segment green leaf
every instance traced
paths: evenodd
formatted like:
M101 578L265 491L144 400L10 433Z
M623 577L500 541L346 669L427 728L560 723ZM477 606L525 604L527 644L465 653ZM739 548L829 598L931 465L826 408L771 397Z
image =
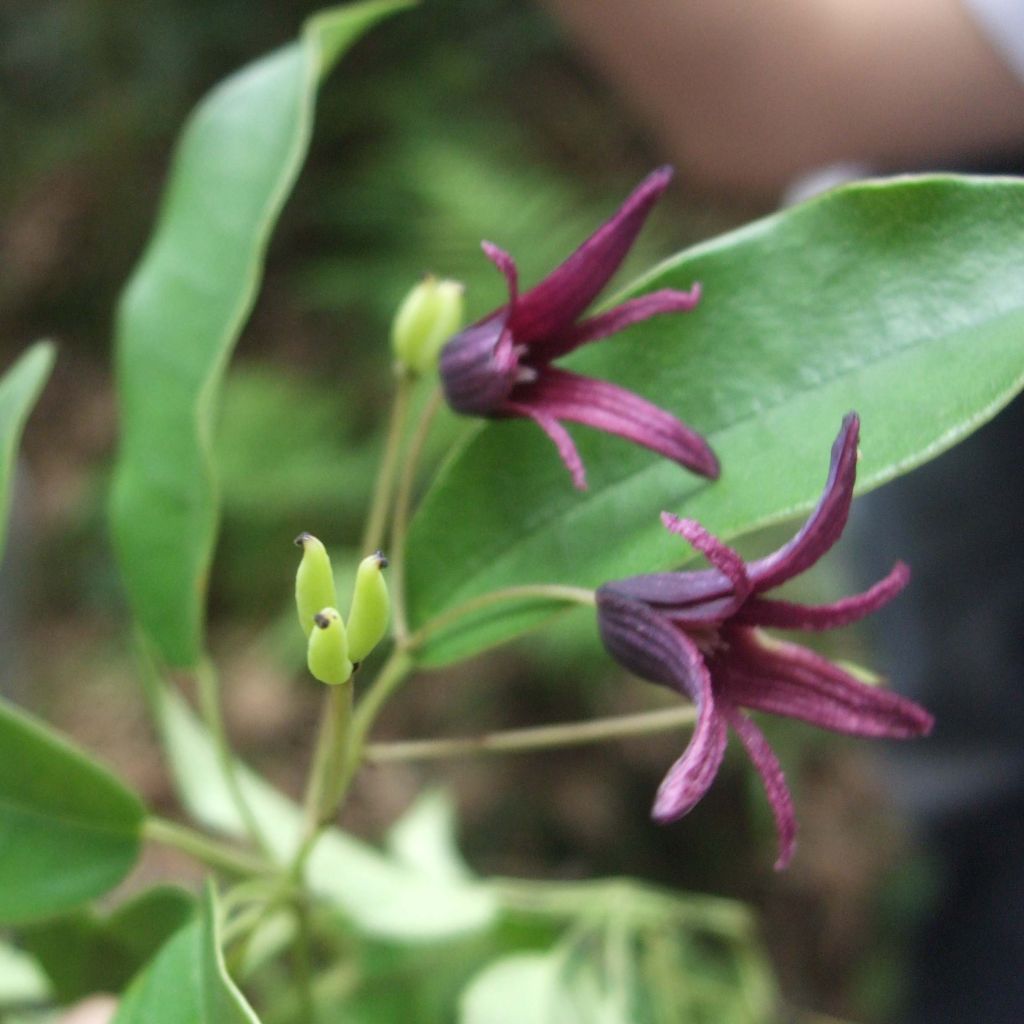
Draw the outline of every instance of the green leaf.
M0 942L0 1012L6 1006L28 1003L41 1003L50 999L52 994L46 975L34 958L27 953L4 942ZM7 1020L6 1015L0 1019Z
M24 424L51 371L55 356L54 346L48 342L38 342L18 359L0 379L0 560L2 560L5 543L8 512L11 498L11 483L17 450Z
M502 956L481 970L467 985L460 1001L460 1024L503 1024L517 1019L536 1024L659 1024L664 1021L707 1022L711 1024L772 1024L776 1019L777 996L767 961L755 937L750 914L741 905L726 901L672 893L627 880L575 883L513 883L537 912L562 910L572 922L560 939L547 949Z
M50 979L58 1002L70 1003L93 992L118 993L152 957L167 939L192 919L196 902L185 890L171 886L161 886L147 891L104 917L92 909L82 909L56 919L21 929L19 935L22 945L36 957Z
M256 297L269 236L299 171L309 145L317 85L346 48L379 19L408 5L408 0L369 0L323 13L307 22L298 40L249 65L214 89L195 110L180 140L154 236L122 296L117 316L116 349L122 436L112 495L112 521L115 544L131 603L140 624L170 665L193 666L200 660L206 580L216 540L218 505L212 450L214 413L227 363Z
M339 829L326 830L309 859L306 876L313 890L347 916L364 934L406 942L445 938L474 932L488 927L496 916L497 901L485 885L470 878L439 878L437 874L386 856ZM209 828L242 837L246 830L222 777L210 737L183 700L157 680L149 680L150 695L182 801L195 818ZM283 860L292 857L303 834L304 818L301 809L256 774L239 765L241 787L278 856Z
M162 948L154 961L131 985L120 1004L113 1024L259 1024L256 1015L227 973L220 946L217 902L212 884L208 884L198 919L178 931Z
M421 873L426 877L435 878L439 881L464 880L471 877L471 872L457 849L455 808L451 796L445 790L436 789L425 791L392 827L388 836L388 850L396 860Z
M554 1007L559 978L559 957L548 953L522 953L503 957L489 965L476 975L463 993L459 1010L459 1024L555 1024Z
M544 582L596 586L606 580L671 567L693 554L658 523L663 508L695 518L726 539L810 509L826 481L830 445L847 410L856 409L863 418L859 490L871 489L946 450L992 416L1024 385L1024 181L943 177L867 183L842 189L695 248L663 264L628 289L626 295L702 282L703 300L693 314L656 317L605 343L588 346L567 361L579 372L614 381L677 413L705 434L724 465L721 480L711 484L650 453L587 428L572 428L588 471L589 491L575 492L549 441L527 421L489 423L452 459L424 500L412 524L407 551L411 620L414 627L474 596L511 585ZM550 617L555 606L535 603L501 607L434 638L419 656L424 664L443 664L502 641Z
M140 799L111 774L35 720L4 702L0 702L0 873L0 923L18 923L70 910L109 890L124 877L137 861L144 809Z

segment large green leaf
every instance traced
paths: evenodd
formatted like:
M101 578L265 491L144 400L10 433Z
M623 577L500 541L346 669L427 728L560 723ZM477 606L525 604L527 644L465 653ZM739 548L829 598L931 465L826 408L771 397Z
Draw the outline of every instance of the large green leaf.
M153 962L131 985L121 1003L113 1024L259 1024L256 1015L227 973L220 946L216 899L213 887L209 884L198 920L181 929L164 945Z
M195 913L195 900L186 890L171 886L161 886L149 890L107 915L100 915L92 908L82 908L66 915L18 930L21 944L33 954L50 979L57 1001L69 1003L95 992L118 993L152 957L168 938L186 924Z
M140 829L145 811L139 799L111 774L31 718L4 702L0 702L0 873L0 924L27 921L69 910L109 890L123 878L136 862L140 844Z
M404 942L440 939L475 932L491 925L498 905L486 885L453 869L454 859L448 856L442 878L440 849L446 841L438 835L438 824L424 819L432 813L427 806L405 828L433 832L430 865L387 856L337 828L326 830L307 863L307 882L327 903L336 907L365 934ZM224 781L209 736L183 700L156 680L149 680L150 695L182 801L194 817L209 828L244 837L246 830ZM252 772L239 765L240 785L277 855L284 860L292 856L303 833L304 818L299 807Z
M51 370L54 359L54 348L50 342L38 342L18 359L0 378L0 561L4 551L12 474L18 445L24 424Z
M155 233L122 297L118 312L116 350L122 438L112 497L112 520L116 548L131 602L139 622L170 664L195 666L201 654L206 581L216 537L217 493L212 454L213 417L224 370L256 296L269 235L308 150L317 84L344 50L377 20L409 4L409 0L370 0L321 14L308 21L299 39L246 67L212 91L195 110L178 147Z
M670 567L690 554L658 524L661 509L684 512L727 538L808 510L823 489L831 442L845 413L854 408L863 417L859 489L873 488L955 444L1009 401L1024 382L1024 181L939 177L868 183L842 189L680 254L628 288L627 294L702 282L705 297L693 314L657 317L578 353L568 362L579 371L619 383L675 412L705 433L724 465L721 480L711 484L622 441L585 428L573 429L588 471L589 492L575 493L549 441L529 422L497 422L482 428L444 470L414 518L408 545L410 609L413 626L482 593L518 583L551 582L593 586L612 578ZM454 633L438 634L420 657L427 664L454 660L509 637L552 614L553 605L494 610Z

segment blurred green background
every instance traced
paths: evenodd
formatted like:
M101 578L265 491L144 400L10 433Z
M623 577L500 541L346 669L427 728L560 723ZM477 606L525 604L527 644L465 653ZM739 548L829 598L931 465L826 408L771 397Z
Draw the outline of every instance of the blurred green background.
M401 296L425 270L464 280L473 318L503 301L504 283L478 250L483 237L514 253L526 284L537 279L589 233L661 157L602 84L586 71L540 8L509 0L432 0L370 33L322 92L312 153L271 246L265 285L230 374L219 440L225 519L212 585L211 638L222 671L232 732L244 754L296 791L314 727L319 694L305 676L290 607L295 533L308 528L340 551L356 543L389 386L388 321ZM6 366L30 340L47 334L61 346L57 370L29 426L4 593L4 616L20 625L4 660L3 690L43 711L120 769L158 806L174 806L134 684L126 614L105 530L103 503L117 430L109 359L115 299L151 229L174 140L190 108L208 88L239 65L291 38L314 4L149 0L121 6L98 0L8 0L0 9L0 365ZM838 1015L881 1021L898 1002L903 933L928 890L929 877L887 808L863 747L770 723L793 783L802 826L800 855L786 876L772 875L772 824L756 778L738 756L694 814L675 827L658 829L646 817L657 780L685 743L684 735L508 759L372 769L364 775L347 816L352 829L376 838L427 780L448 783L458 798L465 851L480 872L568 877L627 874L754 902L788 1001ZM416 681L383 720L384 736L452 735L625 711L652 703L642 683L626 681L603 656L584 614L484 660ZM688 191L684 172L643 235L623 275L750 216ZM168 855L151 855L141 872L148 880L183 867ZM811 581L818 597L840 590L835 560ZM838 656L857 657L862 638L842 636Z

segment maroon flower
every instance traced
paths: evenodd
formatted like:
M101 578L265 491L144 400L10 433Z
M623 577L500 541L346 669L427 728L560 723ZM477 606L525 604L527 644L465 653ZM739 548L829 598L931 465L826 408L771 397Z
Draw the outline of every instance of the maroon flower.
M695 522L662 513L664 526L683 537L708 559L713 569L639 576L603 585L597 592L599 630L608 652L629 670L646 679L675 689L695 703L699 714L691 743L660 784L652 814L661 824L674 821L689 811L707 791L722 762L729 725L736 731L764 782L779 834L778 870L787 866L795 846L796 822L791 799L781 768L765 738L742 708L792 717L835 732L874 737L906 738L929 733L933 719L922 707L889 691L865 684L829 660L801 646L766 637L758 626L820 631L854 622L884 605L903 589L910 577L907 566L898 562L887 576L865 592L820 607L761 596L809 568L837 541L847 520L855 479L859 420L853 412L846 417L832 450L829 478L819 504L797 535L772 555L749 563Z
M587 343L607 337L631 325L662 313L689 311L699 302L699 285L686 292L667 289L634 298L606 312L578 320L623 261L651 209L672 178L671 168L662 168L649 175L630 196L618 212L543 281L520 295L514 258L489 242L482 243L483 251L507 278L509 302L453 337L441 353L440 372L448 404L461 414L499 418L526 417L537 423L554 442L578 489L586 489L585 476L581 459L561 420L577 422L620 436L659 453L704 476L715 479L719 472L718 462L703 437L665 411L620 387L550 366L552 361Z

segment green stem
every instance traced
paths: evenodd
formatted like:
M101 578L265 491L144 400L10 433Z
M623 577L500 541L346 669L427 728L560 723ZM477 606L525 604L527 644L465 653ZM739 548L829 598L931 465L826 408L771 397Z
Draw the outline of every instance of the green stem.
M219 765L230 795L246 830L251 839L268 858L272 857L272 851L252 810L242 790L238 774L236 759L230 745L221 708L216 672L209 660L204 658L198 667L196 674L198 697L201 715L209 731Z
M332 818L338 806L342 790L342 778L345 766L351 728L354 680L329 687L324 699L318 737L306 791L305 803L307 839L317 833L321 826Z
M292 948L293 967L298 994L300 1019L307 1024L315 1024L317 1014L313 991L313 977L311 957L312 945L311 929L308 911L300 899L294 905L293 909L296 921L296 939Z
M272 874L276 867L267 860L244 852L187 827L159 817L151 816L144 821L142 833L144 839L173 847L212 867L246 877Z
M409 651L421 646L430 637L450 627L465 617L498 604L519 600L538 599L593 606L595 602L594 591L579 587L555 584L528 584L499 589L468 600L434 617L405 639L403 647Z
M362 761L369 733L381 709L409 674L413 662L403 651L394 650L378 675L357 706L353 717L349 748L342 780L341 793L343 799Z
M384 763L451 758L484 753L511 753L589 744L671 730L693 725L696 719L696 708L685 706L586 721L502 731L471 737L373 744L366 747L366 760L375 763Z
M379 467L363 537L362 554L378 550L383 543L401 446L402 435L415 380L407 371L397 370L397 384L392 404L384 451Z
M442 401L441 389L436 387L426 402L411 438L398 483L392 524L390 588L395 639L398 644L403 645L408 635L405 593L405 545L417 467L429 434L430 428Z

